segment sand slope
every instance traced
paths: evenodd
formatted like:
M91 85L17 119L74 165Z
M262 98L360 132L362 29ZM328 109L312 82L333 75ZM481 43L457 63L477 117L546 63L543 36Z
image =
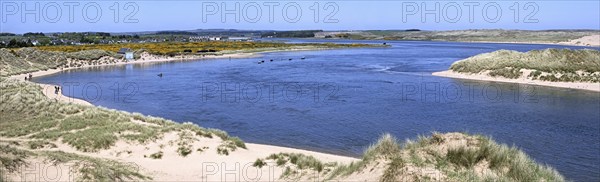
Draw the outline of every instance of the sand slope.
M589 35L591 36L587 36L580 38L571 40L566 42L561 42L557 44L560 44L568 45L587 46L591 46L596 47L600 46L600 35Z
M600 83L571 82L552 82L536 80L527 79L526 77L521 77L517 79L512 79L501 77L493 77L488 75L484 73L474 74L470 74L455 72L451 70L446 70L448 71L435 72L431 75L453 78L465 79L485 81L492 81L512 83L527 84L534 85L555 87L576 89L600 92Z

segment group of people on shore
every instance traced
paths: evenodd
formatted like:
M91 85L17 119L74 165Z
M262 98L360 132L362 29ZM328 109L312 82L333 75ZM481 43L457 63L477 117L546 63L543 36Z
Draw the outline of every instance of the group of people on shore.
M29 81L28 80L30 81L32 78L32 74L27 74L29 75L25 76L25 81Z
M60 92L60 88L61 90L60 86L54 86L55 90L55 94L57 94L57 96Z
M27 74L29 75L25 76L24 80L27 81L31 81L33 76L31 75L33 74ZM61 90L60 86L54 86L55 91L54 93L58 95L60 92L60 88Z

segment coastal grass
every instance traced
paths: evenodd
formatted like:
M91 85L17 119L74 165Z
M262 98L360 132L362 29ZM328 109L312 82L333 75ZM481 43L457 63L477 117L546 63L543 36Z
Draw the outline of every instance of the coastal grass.
M7 173L11 173L16 171L22 166L26 166L27 164L26 160L30 155L31 157L31 152L19 149L13 146L4 144L6 145L0 145L0 158L0 171L6 171ZM4 177L5 176L0 176L0 177Z
M0 96L0 112L3 116L3 120L0 124L0 136L9 137L23 137L32 139L54 141L60 140L84 152L93 152L110 148L119 140L142 143L150 142L162 137L163 133L175 131L187 131L192 132L182 137L188 139L193 135L204 137L211 137L215 135L237 147L246 148L244 143L240 138L228 136L226 132L215 129L206 129L191 123L178 124L172 121L114 110L102 108L57 102L47 98L41 92L41 87L27 82L16 81L0 77L2 92ZM140 120L154 125L143 125L132 122L132 120Z
M119 141L142 144L155 141L163 137L166 132L177 132L179 136L177 152L182 156L187 156L192 152L191 145L198 137L207 137L218 136L224 140L222 145L227 146L229 152L234 151L236 147L245 148L244 142L240 138L228 136L226 132L220 130L203 128L191 123L180 124L164 119L142 115L138 113L130 113L103 108L59 102L48 98L41 93L42 88L34 83L14 80L0 76L0 114L3 118L0 122L0 138L16 138L20 140L5 142L12 146L0 146L0 170L9 173L26 164L25 160L32 156L48 158L58 162L75 162L81 165L79 169L83 180L148 180L146 176L128 169L128 165L123 164L113 161L88 157L70 153L51 151L49 149L57 148L57 143L64 143L81 152L96 152L109 149ZM162 157L162 151L151 155L151 158L158 159ZM98 170L108 171L108 173L99 173Z
M499 76L513 79L525 76L535 80L551 81L578 82L592 82L596 83L600 82L600 51L588 49L579 50L563 49L546 49L544 50L533 50L525 53L516 51L502 50L478 55L456 62L451 65L450 70L462 73L481 73L489 71L487 74L494 77ZM524 69L533 71L528 75L522 75Z
M358 173L363 173L378 165L384 165L384 169L378 181L420 181L424 180L443 181L565 181L564 177L551 167L537 163L518 148L496 143L491 139L485 136L456 133L439 134L434 132L430 137L420 136L415 140L408 140L402 143L389 134L385 134L365 151L362 160L348 164L333 164L330 173L319 173L326 176L326 180L342 179L346 176ZM278 166L282 166L288 162L294 154L279 153L271 155L263 160L276 161ZM322 166L326 166L322 161L309 159L301 159L306 162L302 166L312 166L306 169L322 172ZM289 173L283 174L294 174L294 167L288 167ZM283 158L283 163L277 162Z
M43 156L49 161L53 163L74 163L78 173L77 178L78 181L121 181L144 180L151 180L152 178L140 173L138 167L134 165L121 163L116 161L91 157L58 151L44 151L38 155Z
M258 167L260 168L267 165L266 161L274 162L277 166L286 168L279 178L283 179L290 179L299 178L304 175L311 176L310 174L315 174L324 173L326 174L331 171L338 164L332 163L324 163L312 156L307 155L299 153L279 153L275 154L272 154L267 157L263 159L257 159L253 164L254 167Z
M151 159L162 159L163 155L163 152L161 151L154 153L149 156Z
M580 38L585 36L596 35L600 34L600 31L594 30L542 30L538 31L518 30L486 29L474 29L470 30L461 30L439 31L417 31L395 30L372 30L352 33L348 38L352 39L403 40L439 41L477 42L506 42L513 43L517 42L528 43L555 43L564 42Z

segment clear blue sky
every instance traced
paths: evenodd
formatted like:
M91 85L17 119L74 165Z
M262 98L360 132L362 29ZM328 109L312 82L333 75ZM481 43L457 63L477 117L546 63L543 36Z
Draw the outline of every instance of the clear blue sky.
M162 30L180 30L222 28L233 29L287 30L304 29L345 30L386 29L402 29L415 28L427 30L488 29L600 29L600 0L572 1L565 0L557 1L403 1L369 1L365 0L351 1L199 1L163 1L157 0L135 1L112 1L108 0L79 2L65 1L22 0L18 1L2 0L0 4L0 32L22 33L27 32L74 32L89 31L122 32ZM236 23L234 14L223 14L224 9L235 10L236 3L240 3L237 13L241 19ZM427 10L434 10L438 2L439 23L435 19L436 14L421 14ZM101 15L97 17L97 10L101 10ZM296 18L298 9L302 14ZM39 23L34 19L39 15ZM496 13L499 8L502 13ZM227 19L222 21L222 15ZM115 9L119 10L117 16ZM317 16L315 9L319 10Z

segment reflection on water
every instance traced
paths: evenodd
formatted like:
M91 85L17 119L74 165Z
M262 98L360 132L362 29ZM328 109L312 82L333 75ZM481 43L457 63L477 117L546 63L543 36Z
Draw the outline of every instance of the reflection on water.
M432 131L481 133L492 137L497 141L521 148L536 160L554 166L571 180L591 181L600 179L600 94L595 92L505 83L462 80L430 76L431 72L445 70L455 61L481 53L502 49L523 51L563 46L541 45L475 44L439 42L387 42L393 46L387 49L375 48L337 50L267 53L263 58L174 62L98 67L66 71L62 74L35 79L39 82L79 83L71 93L64 93L70 89L63 89L63 94L81 98L100 95L92 103L102 106L168 118L180 122L191 121L202 126L223 129L250 142L301 148L353 156L359 156L366 147L383 133L388 132L400 138L413 138L420 134L428 134ZM303 39L285 41L302 42L313 42L318 40ZM264 64L255 64L260 59L275 60ZM91 83L95 84L100 91L87 86ZM287 60L306 56L306 60Z

